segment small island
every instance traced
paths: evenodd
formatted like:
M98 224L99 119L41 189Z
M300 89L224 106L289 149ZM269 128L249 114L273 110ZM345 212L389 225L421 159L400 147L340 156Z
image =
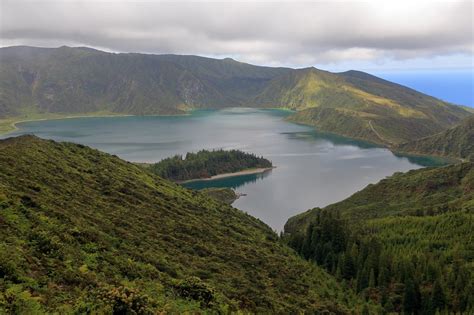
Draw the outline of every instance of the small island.
M227 150L202 150L196 153L187 153L185 156L179 155L164 159L159 162L149 166L150 171L164 178L172 180L181 183L193 180L204 180L249 174L263 173L273 168L272 162L262 157L259 157L254 154L244 152L237 150Z

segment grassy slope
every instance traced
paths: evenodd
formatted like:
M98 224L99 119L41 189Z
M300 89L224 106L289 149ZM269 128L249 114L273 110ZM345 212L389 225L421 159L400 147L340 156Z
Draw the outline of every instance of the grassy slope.
M340 202L328 206L324 209L330 211L338 211L354 228L364 230L367 234L375 235L384 240L385 248L414 255L419 251L423 253L430 253L435 248L438 255L453 257L457 253L471 261L474 256L474 249L472 241L472 233L474 221L474 163L469 162L443 167L414 170L404 173L396 173L376 184L372 184L348 198ZM320 209L315 208L289 219L285 226L285 232L292 234L304 233L309 223L315 219Z
M444 167L432 168L426 168L418 170L413 170L406 173L396 173L376 184L372 184L342 201L328 206L324 209L341 212L342 216L356 223L360 223L365 220L398 216L424 214L428 212L436 213L442 210L459 211L463 210L474 211L474 163L469 162ZM304 231L308 223L313 220L318 210L313 209L289 219L285 227L285 231L292 232Z
M205 307L202 293L214 292L210 308L244 309L261 312L287 313L299 310L320 310L329 309L343 313L356 301L349 291L344 292L329 275L296 256L294 252L279 242L274 232L259 220L201 193L188 190L153 175L140 167L110 155L79 145L42 140L32 136L24 136L0 141L0 307L9 307L16 311L30 312L34 309L65 312L117 308L137 300L151 309L179 312ZM189 280L190 275L199 277L204 284L195 284L197 280ZM138 291L128 295L136 297L127 299L120 292ZM189 291L185 283L194 283Z
M398 151L430 155L447 156L455 158L474 161L474 114L472 116L462 121L459 125L437 134L428 137L398 145L395 149Z
M41 113L80 113L106 110L120 113L141 115L154 114L170 114L181 113L188 108L216 108L242 105L242 99L255 94L264 83L288 69L260 67L229 60L219 60L194 56L127 54L112 54L86 48L76 48L62 47L54 49L27 47L8 47L0 49L0 117L16 116L25 111L35 111Z
M220 187L209 187L211 188L206 188L199 191L213 198L228 204L232 204L235 200L239 198L237 194L234 190L230 188Z
M468 111L461 107L449 104L410 89L361 72L352 71L340 74L334 74L314 69L303 69L284 76L278 77L270 82L266 90L256 98L256 103L265 106L282 106L287 103L292 108L301 110L289 118L292 121L315 126L321 130L385 145L391 145L434 134L451 126L469 115Z
M471 293L474 282L474 183L474 163L464 163L445 167L414 170L403 174L398 173L374 185L370 185L347 199L322 209L313 209L289 219L285 226L285 239L301 253L308 253L310 248L319 253L325 250L324 246L309 245L317 242L324 243L329 231L337 231L336 224L329 226L318 239L309 227L310 223L321 222L318 217L330 214L346 222L339 226L355 241L343 245L344 254L338 257L337 271L329 265L329 270L336 276L343 274L345 279L364 296L369 296L387 309L401 312L407 299L403 294L407 287L408 279L419 283L422 301L416 308L427 314L435 314L434 288L436 283L441 283L445 294L442 309L446 308L453 313L462 310L470 314L474 307L474 300ZM386 282L380 278L371 282L368 271L372 269L379 277L382 269L390 280ZM308 259L316 258L322 267L326 259L335 258L329 254L321 258L320 254L305 254ZM344 265L344 259L350 256L357 269L351 276L350 265ZM339 244L342 233L339 237L333 238L333 244ZM336 246L327 245L329 249Z

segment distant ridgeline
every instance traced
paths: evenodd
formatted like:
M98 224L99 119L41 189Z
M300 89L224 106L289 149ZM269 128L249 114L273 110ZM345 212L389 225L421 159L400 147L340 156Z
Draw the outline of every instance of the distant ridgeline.
M408 88L359 71L333 73L313 68L297 69L264 67L247 64L227 58L222 60L193 56L130 54L115 54L82 47L41 48L20 46L0 48L0 131L11 129L11 121L55 117L62 115L78 115L131 114L136 115L183 114L190 109L235 107L288 108L298 111L288 119L313 126L319 130L390 146L430 136L452 127L471 114L466 108L448 103Z
M464 163L445 167L416 170L404 174L398 173L374 185L370 185L346 199L322 209L316 208L289 219L285 226L285 238L289 245L307 259L315 262L356 291L360 296L379 304L385 311L378 314L396 313L411 314L446 314L474 314L474 238L474 163Z
M272 162L262 157L257 157L256 155L236 150L224 151L226 150L216 150L210 151L206 150L202 150L196 153L187 153L185 157L178 155L163 160L155 164L149 165L149 170L158 175L164 178L176 181L182 181L194 179L200 179L209 178L216 175L228 173L232 173L251 169L268 168L272 168Z

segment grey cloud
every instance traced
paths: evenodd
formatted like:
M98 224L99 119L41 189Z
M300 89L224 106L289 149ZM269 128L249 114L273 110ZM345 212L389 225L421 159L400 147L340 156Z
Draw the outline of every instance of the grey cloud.
M247 62L275 64L307 65L313 63L329 63L341 60L376 60L381 57L397 59L456 54L473 54L473 5L471 1L419 1L379 1L275 2L175 2L131 1L120 2L104 1L45 1L3 0L1 10L1 45L24 44L51 46L59 43L92 46L113 51L131 52L194 54L217 56L233 56Z

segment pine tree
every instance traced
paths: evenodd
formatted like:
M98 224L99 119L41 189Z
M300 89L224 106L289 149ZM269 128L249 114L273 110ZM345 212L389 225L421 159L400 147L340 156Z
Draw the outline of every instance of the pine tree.
M431 307L432 311L435 311L444 309L446 302L444 291L441 285L438 280L437 280L434 285L432 293L431 303Z
M364 307L363 307L361 315L370 315L370 314L367 304L364 304Z
M374 269L370 269L370 272L368 286L370 288L375 288L376 284L375 282L375 278Z
M403 299L403 309L406 314L413 314L417 307L417 294L415 290L415 286L413 282L410 278L407 278L406 282L405 283L405 287Z

